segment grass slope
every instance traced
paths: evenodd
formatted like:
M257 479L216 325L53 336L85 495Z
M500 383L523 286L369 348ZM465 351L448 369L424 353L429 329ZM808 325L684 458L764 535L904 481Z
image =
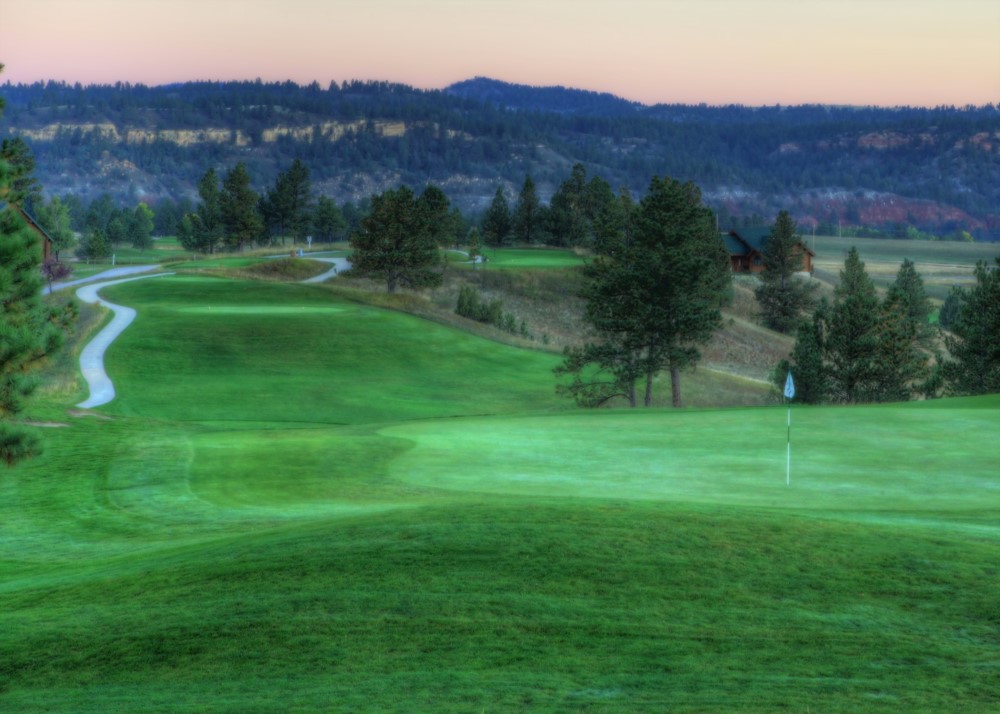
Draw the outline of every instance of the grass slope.
M75 390L50 390L35 411L70 425L47 430L47 453L0 478L0 709L5 712L542 711L993 711L1000 703L1000 537L995 436L1000 425L1000 397L866 408L797 409L793 413L793 486L784 485L784 409L579 412L554 399L550 355L497 345L430 322L335 299L323 288L177 276L107 289L107 299L139 308L139 317L108 357L120 397L93 417L65 415Z

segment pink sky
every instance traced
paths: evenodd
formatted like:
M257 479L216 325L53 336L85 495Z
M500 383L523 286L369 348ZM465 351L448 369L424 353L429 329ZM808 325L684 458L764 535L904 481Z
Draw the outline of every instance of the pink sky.
M7 67L0 81L27 82L48 79L87 83L133 82L151 85L197 79L255 79L327 83L352 79L381 79L436 89L477 75L532 85L562 85L611 93L643 102L782 104L814 103L899 105L982 104L1000 102L1000 2L994 0L399 0L0 0L0 61Z

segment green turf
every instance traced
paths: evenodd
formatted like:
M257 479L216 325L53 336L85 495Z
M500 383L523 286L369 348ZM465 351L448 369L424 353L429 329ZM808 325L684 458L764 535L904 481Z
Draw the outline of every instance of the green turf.
M647 711L990 712L1000 703L1000 489L997 484L1000 396L864 408L793 409L793 484L785 486L786 411L780 408L580 412L554 396L551 355L503 347L433 323L339 300L322 287L176 276L116 285L105 296L138 309L139 317L108 355L119 398L86 418L66 412L82 395L71 387L47 390L28 415L69 425L42 429L47 452L0 477L0 712Z
M335 300L316 286L241 282L203 277L175 277L116 286L105 291L109 299L127 304L139 300L146 308L124 339L109 351L107 363L123 396L107 407L108 412L200 421L262 421L342 424L568 407L565 401L555 396L552 369L559 361L555 356L502 346L414 317Z
M485 264L478 265L473 269L486 270L501 268L510 269L530 269L534 268L549 269L581 266L584 262L583 258L567 249L527 248L503 248L495 250L491 248L487 248L482 251L487 260Z

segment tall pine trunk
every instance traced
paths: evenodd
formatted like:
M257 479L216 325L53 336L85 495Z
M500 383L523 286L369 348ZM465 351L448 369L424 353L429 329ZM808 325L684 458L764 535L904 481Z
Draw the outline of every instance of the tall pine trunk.
M681 402L680 379L680 370L676 365L672 364L670 366L670 372L672 395L672 405L674 408L678 408L682 406Z

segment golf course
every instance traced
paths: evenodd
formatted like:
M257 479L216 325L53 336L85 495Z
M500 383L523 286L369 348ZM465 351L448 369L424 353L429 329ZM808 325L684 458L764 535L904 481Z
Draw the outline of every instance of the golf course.
M558 353L497 342L446 324L348 299L329 284L256 280L210 272L220 264L209 259L168 275L105 286L101 298L136 310L136 318L104 355L116 398L92 410L75 407L88 397L78 355L111 316L86 304L61 356L51 361L24 417L44 439L44 453L0 477L0 713L197 712L997 712L1000 704L1000 395L869 406L791 407L777 405L734 408L579 409L554 390ZM576 264L573 254L522 253L497 257L495 266L548 269Z

